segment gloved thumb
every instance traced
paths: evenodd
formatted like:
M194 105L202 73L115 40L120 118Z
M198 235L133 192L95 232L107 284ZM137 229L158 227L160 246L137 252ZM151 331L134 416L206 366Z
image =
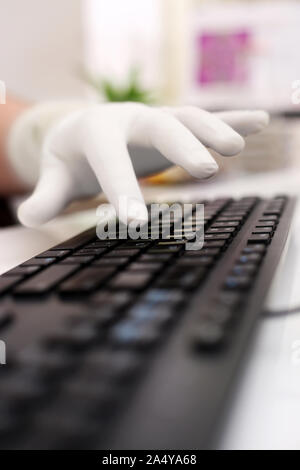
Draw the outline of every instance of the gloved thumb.
M72 199L72 193L73 183L70 175L64 163L56 159L52 159L51 164L48 163L47 166L42 166L39 180L32 195L18 207L18 217L21 223L28 227L36 227L47 222L60 213L69 203Z

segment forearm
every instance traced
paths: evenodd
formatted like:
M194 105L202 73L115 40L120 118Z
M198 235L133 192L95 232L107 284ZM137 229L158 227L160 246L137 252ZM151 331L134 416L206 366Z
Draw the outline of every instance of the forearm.
M19 179L12 167L7 157L7 142L9 133L12 126L21 113L28 108L30 105L24 101L13 98L10 95L7 99L6 104L0 105L0 194L3 195L19 194L25 192L26 190L23 183Z

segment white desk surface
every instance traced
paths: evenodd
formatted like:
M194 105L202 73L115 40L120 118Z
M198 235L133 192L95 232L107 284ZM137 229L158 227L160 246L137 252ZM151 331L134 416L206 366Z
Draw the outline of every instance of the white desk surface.
M255 341L250 359L246 365L223 433L221 448L228 449L300 449L300 313L276 318L262 319ZM97 223L94 209L90 211L61 217L37 230L29 230L19 226L0 230L0 274L35 255ZM240 176L217 184L193 185L169 189L161 188L159 193L148 188L145 192L150 199L182 199L186 201L196 198L232 195L236 196L256 194L269 195L284 193L300 195L300 175L297 169L280 171L264 175ZM274 292L269 301L273 308L291 307L300 304L300 238L298 234L300 230L300 203L294 221L290 246L282 271L281 289Z

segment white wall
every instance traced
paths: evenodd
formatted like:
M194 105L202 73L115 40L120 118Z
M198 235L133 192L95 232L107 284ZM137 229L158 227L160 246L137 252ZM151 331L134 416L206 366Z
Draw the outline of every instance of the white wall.
M0 0L0 80L5 80L8 90L31 99L57 98L78 96L83 93L83 86L77 77L79 65L83 63L83 38L82 29L81 0Z
M160 55L161 39L161 0L85 0L86 63L90 71L113 80L119 83L127 82L129 72L133 66L138 66L142 73L141 77L145 85L152 88L157 86L161 79L161 59Z

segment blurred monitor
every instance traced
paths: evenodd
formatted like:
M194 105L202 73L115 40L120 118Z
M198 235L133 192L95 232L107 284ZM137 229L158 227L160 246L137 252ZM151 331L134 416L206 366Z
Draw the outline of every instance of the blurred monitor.
M208 109L231 108L263 108L275 112L300 110L292 103L293 85L300 77L300 30L299 26L300 2L296 0L222 0L129 0L125 2L121 0L85 0L86 64L88 69L99 76L121 84L125 82L132 67L139 67L142 85L159 91L160 101L172 104L189 103L199 105Z
M265 1L223 1L195 2L193 12L188 21L187 31L190 47L187 57L187 70L184 89L184 100L208 108L263 108L274 112L291 111L299 111L292 99L293 87L297 86L296 80L300 78L300 30L299 26L300 10L300 1L283 0Z

